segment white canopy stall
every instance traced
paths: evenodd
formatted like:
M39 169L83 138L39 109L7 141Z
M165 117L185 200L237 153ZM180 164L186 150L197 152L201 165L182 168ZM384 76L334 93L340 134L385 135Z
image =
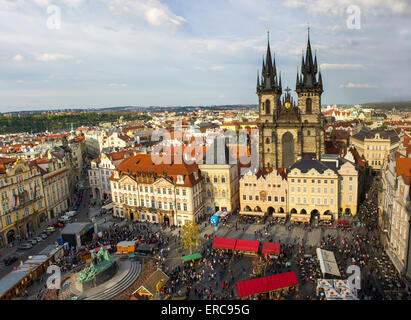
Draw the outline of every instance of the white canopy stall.
M341 276L335 257L334 253L331 251L325 250L318 248L317 247L316 251L318 259L319 259L321 271L324 277L325 277L326 274L333 276L341 277Z

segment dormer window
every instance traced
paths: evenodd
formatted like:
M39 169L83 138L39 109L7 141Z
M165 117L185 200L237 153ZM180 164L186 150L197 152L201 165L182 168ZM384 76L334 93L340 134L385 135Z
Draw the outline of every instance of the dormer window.
M179 184L183 184L184 183L184 179L182 175L178 175L177 178L177 183Z

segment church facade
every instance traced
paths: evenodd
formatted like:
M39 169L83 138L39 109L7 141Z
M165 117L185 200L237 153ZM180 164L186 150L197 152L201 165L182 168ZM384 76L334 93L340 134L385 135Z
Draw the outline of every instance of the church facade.
M317 57L313 58L309 34L308 36L306 55L302 57L301 72L297 71L296 90L298 101L294 102L288 87L284 96L282 91L281 75L277 75L275 59L272 59L270 45L268 40L266 57L262 64L262 74L257 76L257 94L259 98L259 118L258 122L259 134L259 168L289 168L297 161L304 159L320 159L321 155L325 153L324 131L322 127L321 102L321 96L323 92L322 76L317 64Z

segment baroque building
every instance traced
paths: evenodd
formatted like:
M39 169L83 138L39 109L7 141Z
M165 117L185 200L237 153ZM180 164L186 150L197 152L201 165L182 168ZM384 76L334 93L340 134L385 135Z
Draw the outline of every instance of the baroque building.
M169 164L164 163L158 164L154 163L150 154L137 154L127 158L114 170L112 175L109 179L111 186L111 194L114 206L114 216L125 218L130 221L157 223L168 225L182 226L188 221L198 222L199 218L204 214L201 177L197 164L176 163L173 158Z
M275 59L272 59L269 41L267 46L266 61L263 58L261 80L257 75L257 94L259 98L259 118L258 122L259 134L259 168L288 168L300 159L319 159L321 155L325 153L324 131L322 127L321 102L321 96L323 92L322 76L317 63L317 56L313 58L309 34L305 58L302 56L301 73L297 69L296 90L298 97L298 103L294 103L287 87L285 97L281 100L282 90L281 73L278 77Z

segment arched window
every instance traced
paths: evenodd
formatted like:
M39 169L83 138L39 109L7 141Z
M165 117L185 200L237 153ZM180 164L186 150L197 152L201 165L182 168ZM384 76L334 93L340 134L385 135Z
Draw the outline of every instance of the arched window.
M310 136L310 130L307 131L307 136Z
M268 138L266 138L266 144L269 144L270 143L270 139Z
M312 111L312 100L311 98L307 98L306 101L306 113L311 113Z
M270 107L270 101L267 99L265 103L265 110L266 112L264 113L269 114L271 113L270 110L271 112Z

